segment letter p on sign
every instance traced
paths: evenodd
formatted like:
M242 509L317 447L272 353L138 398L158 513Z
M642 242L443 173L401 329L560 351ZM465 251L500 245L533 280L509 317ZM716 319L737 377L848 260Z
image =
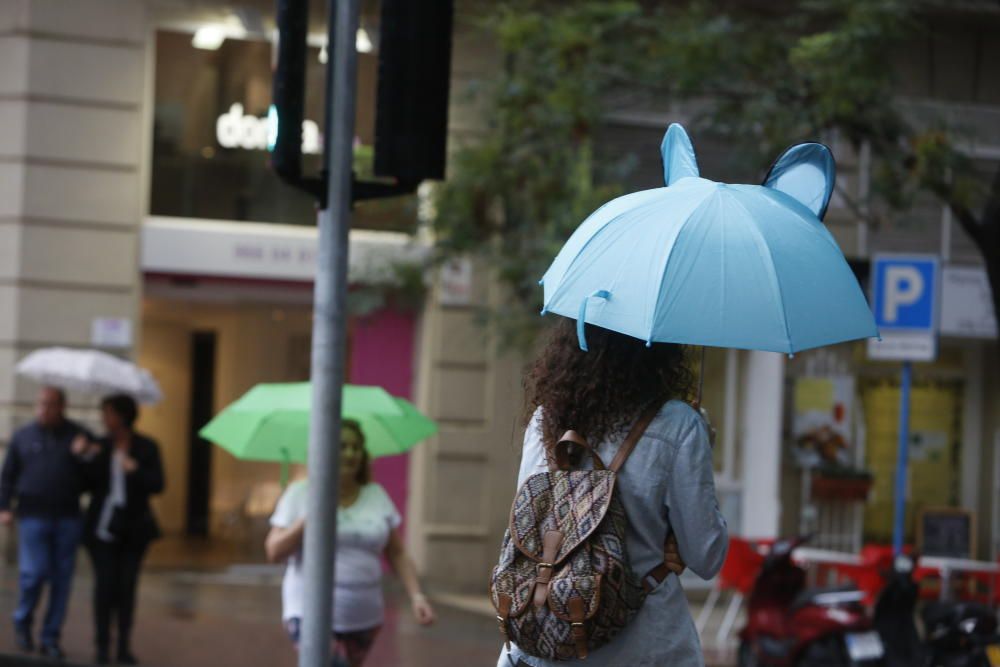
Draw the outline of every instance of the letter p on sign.
M908 257L888 255L876 257L873 263L873 297L876 322L881 330L900 330L932 332L936 329L938 266L938 258L923 256Z
M885 294L882 306L882 319L889 324L897 322L899 318L899 312L900 306L908 306L918 302L925 289L923 276L915 267L911 266L896 265L887 267L885 273Z

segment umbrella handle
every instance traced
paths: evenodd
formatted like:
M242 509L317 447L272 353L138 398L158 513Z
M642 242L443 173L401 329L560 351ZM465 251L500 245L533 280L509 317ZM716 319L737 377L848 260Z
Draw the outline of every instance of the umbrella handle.
M701 408L703 393L703 391L705 370L706 346L701 346L699 369L697 398L694 406L696 410Z
M610 292L606 290L597 290L582 300L577 321L577 335L580 349L585 352L589 351L585 336L585 320L588 303L591 298L600 298L605 300L609 300L611 296Z
M290 455L288 449L282 446L281 450L282 456L280 474L280 485L282 490L286 489L289 483L290 467Z

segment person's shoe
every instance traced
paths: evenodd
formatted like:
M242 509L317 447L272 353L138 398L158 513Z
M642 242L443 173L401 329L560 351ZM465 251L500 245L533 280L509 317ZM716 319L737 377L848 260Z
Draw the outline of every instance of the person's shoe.
M56 660L61 661L65 659L65 654L57 642L44 642L41 647L40 652L43 656L52 660Z
M95 660L95 664L100 665L106 665L110 664L110 659L109 652L105 649L98 649L96 653Z
M118 652L117 661L117 665L138 665L139 661L130 651L126 650Z
M34 652L35 646L31 633L30 628L16 623L14 627L15 633L15 643L18 649L23 652Z

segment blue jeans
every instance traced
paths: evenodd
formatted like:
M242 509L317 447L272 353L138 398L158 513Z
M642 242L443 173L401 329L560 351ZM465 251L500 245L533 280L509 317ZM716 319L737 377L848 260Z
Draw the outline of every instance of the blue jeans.
M53 643L58 641L67 610L77 550L82 534L82 520L76 517L55 519L31 517L19 518L19 601L13 617L16 626L31 631L34 612L45 584L50 584L48 607L43 624L41 638L43 643Z

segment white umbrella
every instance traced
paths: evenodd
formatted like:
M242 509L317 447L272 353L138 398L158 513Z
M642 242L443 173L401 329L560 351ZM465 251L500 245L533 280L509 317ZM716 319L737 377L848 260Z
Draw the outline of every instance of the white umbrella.
M130 362L97 350L52 347L37 350L29 354L16 365L16 372L40 383L72 391L102 394L123 393L131 396L141 403L152 404L162 399L162 393L158 384L148 371Z

